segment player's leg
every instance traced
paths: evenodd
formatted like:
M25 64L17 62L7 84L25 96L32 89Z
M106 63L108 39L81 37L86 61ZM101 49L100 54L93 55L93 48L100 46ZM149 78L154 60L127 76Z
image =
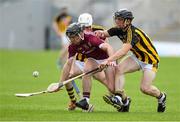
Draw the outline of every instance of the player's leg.
M146 67L143 71L143 74L141 82L140 89L142 92L146 94L157 98L158 100L158 106L157 111L160 112L164 112L165 110L166 105L165 104L166 98L166 94L161 92L156 86L152 85L156 75L156 72L151 69L147 68Z
M114 94L115 90L115 67L109 66L105 69L107 70L104 70L107 83L107 88L108 88L111 95Z
M113 70L113 68L108 67L108 68L101 72L97 73L93 75L95 79L104 85L108 90L110 94L114 94L114 89L115 91L114 86L114 76L115 70ZM99 65L98 62L96 67Z
M84 76L82 79L83 91L83 97L85 98L76 103L77 106L85 110L91 110L89 111L93 110L94 106L93 108L93 105L89 106L90 105L89 103L91 88L92 83L91 78L92 76L90 75L86 75L88 76ZM99 66L98 62L95 61L97 60L90 58L86 60L84 68L84 72L87 72L98 67ZM94 75L95 78L96 76L96 79L101 81L101 83L104 83L102 84L107 85L106 79L104 71L100 72L99 72ZM99 78L100 77L102 78Z
M70 104L68 106L68 110L74 110L76 107L75 102L76 104L76 98L74 92L73 88L74 89L72 82L71 84L71 82L69 83L66 85L65 85L68 95L70 99ZM74 60L71 66L71 69L69 73L69 77L73 77L78 75L82 73L82 72L78 66L76 64Z
M60 61L61 65L63 65L67 58L68 52L68 45L62 45L62 48L60 52Z
M70 77L74 77L78 75L83 73L84 64L85 63L78 60L74 60L74 62L72 63L74 63L71 68L70 75ZM79 89L74 80L73 79L72 83L75 90L79 97L80 98L82 98L82 95Z
M115 76L115 95L114 97L108 96L107 95L103 97L105 101L106 103L107 101L107 103L112 105L118 109L118 111L120 111L124 112L129 111L130 99L125 93L124 88L125 81L124 80L124 74L129 73L136 71L140 69L140 67L136 61L130 56L128 57L118 64L119 65L115 67L116 71ZM124 110L124 105L125 107L126 110ZM132 65L129 65L130 64Z
M60 58L58 63L59 63L60 66L61 64L60 68L63 64L64 66L65 61L67 60L68 52L68 47L69 43L65 35L66 34L62 34L61 39L62 43L61 44L60 56L58 57Z

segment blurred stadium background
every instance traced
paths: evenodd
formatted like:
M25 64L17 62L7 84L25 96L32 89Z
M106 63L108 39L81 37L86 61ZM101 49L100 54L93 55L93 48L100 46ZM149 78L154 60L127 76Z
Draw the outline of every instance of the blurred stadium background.
M180 0L0 0L0 121L68 121L123 121L180 121L180 99L179 95L180 77L179 77L180 61ZM77 21L78 16L82 13L87 12L91 13L93 16L95 24L102 25L109 29L113 24L112 16L115 11L122 8L127 8L133 11L135 17L133 24L141 28L152 38L161 57L160 67L158 73L155 84L162 90L168 94L167 107L167 111L162 114L156 113L157 100L142 94L139 92L139 87L141 72L130 74L126 76L126 88L127 94L133 99L131 109L129 113L119 113L112 107L108 105L102 100L102 95L106 94L106 89L98 82L93 82L91 97L91 103L96 105L95 112L90 114L82 113L80 109L70 112L66 110L69 100L65 89L57 93L49 95L42 95L25 99L16 98L13 94L24 92L32 92L45 89L50 83L58 81L61 70L56 69L56 62L59 54L60 42L52 27L52 22L54 18L60 11L63 7L67 7L69 14L73 17L73 21ZM116 50L120 47L120 41L116 38L110 38L110 42ZM39 78L34 78L31 73L35 70L39 70L40 74ZM81 90L81 82L76 81L77 84Z
M106 0L84 0L83 2L80 0L73 1L75 0L0 0L0 48L11 49L26 49L30 50L39 49L55 49L59 48L60 42L58 38L54 32L52 28L52 22L54 17L59 13L61 8L67 7L70 14L73 18L73 21L77 21L77 17L84 12L88 12L93 15L94 23L102 25L109 29L113 24L112 16L115 11L122 8L127 8L133 11L135 18L133 24L138 26L148 33L155 42L155 44L159 51L160 55L167 55L180 56L180 6L179 8L180 2L179 0L159 0L155 1L149 0L112 0L114 1ZM116 38L112 39L116 41L110 41L115 48L118 48L119 42Z

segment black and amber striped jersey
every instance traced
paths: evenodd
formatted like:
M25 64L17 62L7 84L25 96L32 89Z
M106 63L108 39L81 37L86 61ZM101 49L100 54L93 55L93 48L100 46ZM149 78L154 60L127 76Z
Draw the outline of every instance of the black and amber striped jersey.
M92 28L93 32L99 30L104 30L106 29L102 26L98 25L92 25Z
M115 27L109 29L108 32L110 36L118 36L119 39L124 43L130 43L132 46L131 50L134 55L140 60L148 64L155 64L159 63L160 59L158 54L155 48L152 43L151 39L140 29L136 28L136 27L132 25L125 31L122 30L122 29Z
M87 57L86 55L79 53L77 53L76 58L76 60L78 60L82 62L86 61ZM92 32L94 32L98 30L105 30L103 26L96 25L92 25Z

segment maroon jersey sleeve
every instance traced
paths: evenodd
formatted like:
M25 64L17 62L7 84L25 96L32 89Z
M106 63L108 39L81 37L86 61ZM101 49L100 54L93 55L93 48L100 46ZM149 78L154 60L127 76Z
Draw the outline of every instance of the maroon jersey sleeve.
M68 50L69 55L68 58L72 57L76 54L76 50L75 46L71 45L69 45Z
M105 42L103 41L99 38L94 35L90 35L89 37L89 41L93 46L98 47L99 47L100 43L101 44Z

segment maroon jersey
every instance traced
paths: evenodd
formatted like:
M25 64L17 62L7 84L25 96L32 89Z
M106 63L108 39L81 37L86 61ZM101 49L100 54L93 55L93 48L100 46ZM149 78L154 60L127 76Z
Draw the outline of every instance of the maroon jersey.
M106 52L99 48L99 45L105 42L103 42L103 41L94 35L92 34L84 34L84 41L83 39L79 45L77 45L73 44L69 45L68 50L69 54L69 58L73 56L77 53L81 53L82 55L86 55L87 58L93 58L97 60L100 60L108 58L108 54Z

